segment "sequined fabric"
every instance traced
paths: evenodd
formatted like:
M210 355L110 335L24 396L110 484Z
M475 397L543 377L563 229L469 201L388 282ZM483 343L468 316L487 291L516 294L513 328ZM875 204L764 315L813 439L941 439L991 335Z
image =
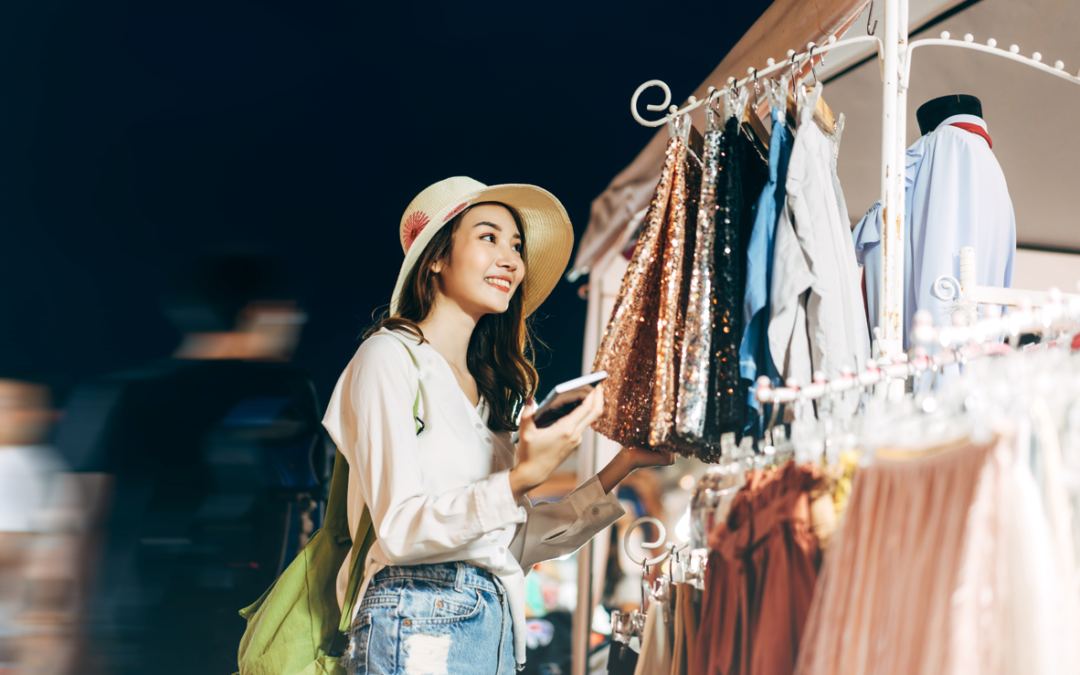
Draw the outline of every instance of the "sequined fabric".
M606 328L592 370L606 370L609 376L605 384L605 405L603 413L593 426L601 434L625 446L648 447L653 403L653 391L657 359L657 321L659 313L663 257L667 236L666 220L676 169L685 159L686 145L679 137L673 137L668 144L661 176L632 259L622 281L611 318Z
M739 119L728 119L722 139L716 190L717 208L714 249L714 272L712 288L713 320L709 377L711 395L709 399L703 440L707 443L718 442L720 434L730 431L742 435L746 413L746 383L740 378L739 349L744 330L743 301L745 292L746 250L753 224L756 200L767 179L767 169L749 140L739 132Z
M666 224L667 236L662 257L659 316L657 326L657 360L653 393L653 407L649 441L651 446L673 450L693 457L694 447L681 446L673 433L687 304L689 300L696 229L696 221L702 174L698 162L687 153L685 161L679 162L675 171Z
M693 443L702 441L709 393L709 378L712 313L711 305L716 211L716 185L722 133L719 129L705 132L703 147L703 172L696 221L695 247L691 263L692 267L681 352L682 369L679 377L675 430L682 441Z

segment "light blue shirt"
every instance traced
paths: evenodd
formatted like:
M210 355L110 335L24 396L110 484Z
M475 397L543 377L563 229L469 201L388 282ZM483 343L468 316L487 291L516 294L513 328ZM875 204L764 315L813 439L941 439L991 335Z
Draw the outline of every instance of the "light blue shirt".
M749 243L744 302L744 333L740 347L740 365L741 377L752 382L748 394L748 403L755 410L759 409L754 383L759 375L764 374L776 381L780 376L772 360L767 341L769 294L773 265L775 236L778 217L786 198L785 182L792 145L792 137L781 110L774 108L772 112L772 128L769 152L769 178L758 200L756 216Z
M955 115L944 120L938 127L915 142L906 153L904 295L903 345L908 350L914 314L921 309L929 310L937 326L951 326L952 303L936 299L930 290L937 277L947 274L959 279L959 251L964 246L974 247L976 259L976 284L982 286L1011 287L1016 245L1014 212L1003 172L987 141L981 136L950 125L956 122L976 124L986 129L986 123L979 116ZM856 259L864 266L870 326L877 326L881 295L881 206L880 201L870 208L854 230Z

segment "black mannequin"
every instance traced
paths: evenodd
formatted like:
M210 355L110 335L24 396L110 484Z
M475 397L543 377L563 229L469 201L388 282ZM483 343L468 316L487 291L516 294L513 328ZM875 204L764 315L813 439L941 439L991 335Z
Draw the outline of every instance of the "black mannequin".
M924 135L936 129L939 124L947 118L954 115L963 114L973 115L982 118L982 112L981 101L975 96L963 94L954 94L930 100L919 107L916 114L921 134Z

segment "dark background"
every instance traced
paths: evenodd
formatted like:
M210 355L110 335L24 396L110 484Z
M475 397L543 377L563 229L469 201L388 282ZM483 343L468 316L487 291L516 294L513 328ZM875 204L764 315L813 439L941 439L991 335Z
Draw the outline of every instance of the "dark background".
M41 370L68 384L170 354L180 337L159 313L158 300L178 263L215 245L253 242L286 257L303 280L309 319L295 361L312 373L324 403L376 308L388 302L402 260L397 228L404 208L423 187L451 175L469 175L485 183L536 183L561 198L580 237L588 221L590 203L647 143L653 132L634 123L627 106L634 89L646 79L662 78L681 101L709 74L769 3L570 2L438 4L333 2L5 0L0 8L0 234L0 366ZM536 330L551 350L538 356L543 390L580 373L585 304L564 280L540 310Z

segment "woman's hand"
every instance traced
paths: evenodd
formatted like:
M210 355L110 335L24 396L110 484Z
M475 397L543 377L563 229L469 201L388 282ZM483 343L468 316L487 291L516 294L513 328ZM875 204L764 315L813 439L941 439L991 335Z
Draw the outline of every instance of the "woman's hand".
M667 452L661 452L640 448L630 448L624 447L597 475L606 494L612 490L633 471L640 468L670 466L675 462L675 453Z
M518 498L547 480L551 475L581 443L582 435L603 412L603 384L601 383L588 395L576 409L547 428L537 428L533 418L536 408L535 404L527 405L522 414L517 448L518 464L510 473L510 483L514 496Z

